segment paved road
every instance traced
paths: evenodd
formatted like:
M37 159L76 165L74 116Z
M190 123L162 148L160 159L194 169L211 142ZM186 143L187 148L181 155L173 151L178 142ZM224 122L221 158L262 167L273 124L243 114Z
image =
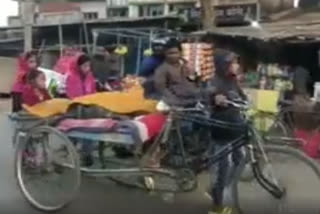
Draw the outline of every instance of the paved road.
M204 196L203 191L207 185L205 182L200 183L201 187L196 193L189 194L177 195L173 200L165 201L161 195L150 195L144 192L130 189L116 185L110 181L102 180L97 181L90 179L85 179L83 183L80 194L69 207L57 214L78 213L101 213L124 214L131 213L152 214L158 214L162 213L173 214L181 212L185 214L203 214L207 213L209 202ZM267 213L298 214L305 213L320 214L320 182L314 178L306 166L293 161L289 162L282 161L280 165L276 167L278 172L282 175L283 179L289 187L288 196L283 206L279 206L280 202L272 200L259 186L254 183L241 185L241 203L244 207L245 214ZM17 188L13 173L13 152L11 146L12 129L10 124L5 115L0 115L0 167L1 171L0 176L0 214L13 213L40 213L33 209L25 202Z

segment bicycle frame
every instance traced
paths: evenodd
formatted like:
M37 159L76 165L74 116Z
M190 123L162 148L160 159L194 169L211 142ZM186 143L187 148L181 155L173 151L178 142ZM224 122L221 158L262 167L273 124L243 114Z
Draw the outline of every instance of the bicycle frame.
M173 128L173 127L177 128L177 131L179 147L183 161L186 167L188 165L187 160L186 154L185 152L183 139L179 125L175 127L179 121L174 119L174 112L170 112L167 119L166 123L162 130L150 148L143 157L142 160L142 165L152 156L161 145L167 143L169 139L169 136ZM248 144L248 134L246 133L242 135L237 139L236 139L231 142L226 143L226 146L222 148L222 149L212 156L208 156L204 158L206 159L210 159L212 161L213 165L221 159L229 155L234 151Z
M261 186L272 195L277 198L281 198L284 194L284 190L279 187L276 180L270 181L265 176L260 168L255 152L257 150L261 152L264 159L268 164L269 162L268 158L263 148L263 137L259 133L254 127L251 121L246 118L246 123L243 125L247 125L247 129L245 133L238 138L234 140L229 142L223 147L213 155L205 156L204 160L206 164L200 169L202 170L206 169L212 164L216 164L220 160L228 156L238 149L244 147L248 148L249 152L250 163L252 167L253 172L256 179ZM148 151L142 160L146 161L146 160L152 156L153 152L155 152L157 148L159 148L162 143L166 143L168 141L170 132L174 124L174 114L172 111L168 116L167 122L162 131L152 146ZM188 163L187 163L183 140L181 134L178 129L179 146L181 151L183 160L186 167L188 167ZM255 145L250 141L251 137L254 141Z

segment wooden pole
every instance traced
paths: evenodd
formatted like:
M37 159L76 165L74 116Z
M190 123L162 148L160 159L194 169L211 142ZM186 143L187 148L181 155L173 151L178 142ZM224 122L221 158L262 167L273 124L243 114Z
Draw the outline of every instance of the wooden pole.
M61 23L59 22L58 28L59 38L59 43L60 53L60 57L62 57L63 53L63 43L64 43L63 39L64 41L63 36L63 28Z
M136 74L137 76L140 72L141 60L142 44L142 40L140 37L138 40L138 49L136 63Z
M84 37L87 51L90 56L92 56L92 51L90 49L89 38L87 25L84 19L83 21Z
M213 1L211 0L200 0L201 6L202 25L202 26L204 30L209 30L214 28L215 22L214 9L213 5ZM215 0L215 4L216 2L216 0Z
M93 33L92 31L93 39L93 54L95 54L97 50L97 48L99 33L95 31Z
M24 0L22 1L21 2L21 7L22 17L24 28L24 51L28 51L32 50L33 45L32 32L33 30L35 6L34 0Z

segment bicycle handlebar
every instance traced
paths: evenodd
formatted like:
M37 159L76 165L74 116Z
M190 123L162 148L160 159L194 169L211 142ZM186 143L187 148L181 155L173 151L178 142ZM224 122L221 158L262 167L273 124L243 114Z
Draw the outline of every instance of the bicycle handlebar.
M201 102L197 102L197 104L193 107L182 107L170 106L163 102L159 102L157 106L157 110L163 112L202 112L206 111L206 107Z
M185 107L174 107L169 106L162 102L160 102L157 107L159 111L168 112L207 112L207 109L205 105L200 102L196 102L198 103L193 107L189 107L185 108ZM232 100L227 100L226 103L231 106L232 106L241 110L246 110L250 109L251 106L249 102L246 101L241 99L236 99Z
M251 107L249 102L241 99L236 99L238 100L227 100L226 103L231 106L232 106L241 110L247 110L251 108L249 107Z
M202 103L198 102L195 106L195 107L186 108L180 107L174 107L170 109L171 111L182 112L201 112L206 110L204 105Z

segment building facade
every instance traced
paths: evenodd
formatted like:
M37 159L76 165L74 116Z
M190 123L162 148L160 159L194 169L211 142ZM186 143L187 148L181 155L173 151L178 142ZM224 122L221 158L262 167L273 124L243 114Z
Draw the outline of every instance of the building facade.
M133 18L144 17L148 17L165 16L173 14L177 14L181 15L186 13L196 6L197 0L106 0L107 4L107 11L108 9L107 15L109 18L114 17L128 17Z
M43 25L60 24L66 24L86 21L87 20L107 19L106 0L91 0L93 1L75 0L62 1L56 0L33 0L34 7L33 12L34 10L33 24ZM9 17L8 24L11 26L24 25L24 18L22 18L24 13L24 7L26 4L26 0L16 0L19 1L19 17Z

